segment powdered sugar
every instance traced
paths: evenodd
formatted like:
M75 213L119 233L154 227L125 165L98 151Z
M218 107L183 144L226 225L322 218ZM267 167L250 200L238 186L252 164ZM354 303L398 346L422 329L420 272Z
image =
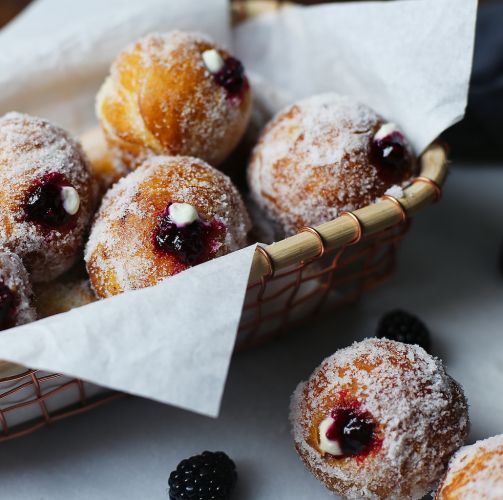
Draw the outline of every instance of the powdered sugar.
M84 232L92 213L96 191L95 182L82 149L65 131L41 119L18 113L9 113L0 119L0 197L3 211L0 215L0 244L18 254L24 261L34 281L46 281L55 277L71 266L79 249L83 242ZM79 193L81 205L74 227L67 230L52 230L49 235L43 231L34 223L27 220L23 208L25 198L34 181L49 173L61 173Z
M307 382L299 385L291 400L291 417L294 439L300 454L317 476L338 492L350 498L419 498L432 489L444 470L450 454L462 445L468 429L467 405L460 388L445 372L441 362L427 354L422 348L386 340L368 339L339 351L324 361ZM376 455L369 455L361 464L353 459L332 459L323 457L312 437L313 427L317 433L319 423L329 415L331 408L341 391L347 391L361 406L362 411L370 412L382 431L382 446Z
M479 441L472 445L461 448L451 459L447 473L436 495L437 500L471 499L500 500L503 496L503 434Z
M241 99L230 99L226 90L215 82L214 77L205 65L202 55L207 49L218 49L219 53L226 54L204 35L175 31L164 34L151 34L130 45L118 56L111 69L111 74L102 87L97 97L96 110L109 144L114 152L116 163L135 167L151 154L172 154L197 156L213 164L219 164L235 146L245 129L249 116L249 90L245 91Z
M189 48L195 43L207 44L214 45L209 36L200 32L185 32L176 30L168 33L151 33L125 48L123 52L130 53L138 52L142 59L143 65L147 68L159 64L169 69L174 64L179 63L174 56L174 52L178 50L185 51L184 56L186 56Z
M402 187L397 185L392 186L386 190L384 194L399 199L404 197L404 191Z
M36 320L36 314L34 309L31 304L32 298L32 291L27 272L23 265L21 260L16 254L4 249L0 249L0 284L4 285L14 293L16 298L16 311L15 322L16 326L28 323Z
M373 202L375 198L383 194L387 187L380 171L370 158L370 144L383 121L372 109L347 97L331 93L311 97L298 102L278 114L266 127L254 151L249 167L248 175L251 192L258 204L264 208L272 219L282 223L287 234L294 233L301 226L319 224L335 218L341 210L352 210ZM405 172L405 177L409 176L411 172Z
M247 241L246 237L250 227L249 219L240 196L228 177L198 159L187 157L170 157L160 156L151 158L135 171L119 181L106 195L94 223L86 249L85 256L94 289L99 292L112 275L120 292L153 284L175 272L177 268L168 258L159 257L153 247L153 235L159 213L170 203L187 203L195 207L202 219L218 221L225 229L223 239L212 243L215 258L243 247Z

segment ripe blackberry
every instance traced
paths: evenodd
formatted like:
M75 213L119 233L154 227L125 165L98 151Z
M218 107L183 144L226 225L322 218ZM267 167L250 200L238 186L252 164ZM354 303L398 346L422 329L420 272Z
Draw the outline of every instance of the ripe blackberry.
M377 338L384 338L409 344L417 344L429 352L430 348L430 335L427 327L419 318L407 312L400 310L394 310L384 315L380 321L377 330Z
M203 453L181 461L178 465L175 471L171 472L169 479L169 496L170 500L228 500L235 485L237 478L236 468L234 463L224 452L214 452L204 451Z

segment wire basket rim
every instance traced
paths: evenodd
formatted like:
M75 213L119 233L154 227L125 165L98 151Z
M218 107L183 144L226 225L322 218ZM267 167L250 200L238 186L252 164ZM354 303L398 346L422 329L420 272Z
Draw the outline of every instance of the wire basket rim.
M260 251L255 252L249 279L249 285L255 284L270 273L271 268L277 271L301 261L315 258L320 252L320 239L324 244L324 250L335 250L358 242L363 235L367 236L406 221L408 217L413 215L440 198L442 186L448 173L447 148L436 141L430 145L420 157L420 172L403 191L404 196L398 199L388 195L383 196L378 202L350 212L341 213L337 218L315 227L311 231L301 230L295 235L266 246L262 246Z

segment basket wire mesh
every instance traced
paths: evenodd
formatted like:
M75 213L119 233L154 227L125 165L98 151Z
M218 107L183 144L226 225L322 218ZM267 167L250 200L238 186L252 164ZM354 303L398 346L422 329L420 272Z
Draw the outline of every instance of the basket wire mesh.
M251 284L248 288L238 335L238 350L254 347L288 331L294 324L300 324L319 315L324 308L330 310L355 301L366 291L382 283L392 272L395 265L397 247L409 226L408 222L393 227L367 238L361 237L352 244L335 251L326 251L324 243L315 228L304 228L319 237L319 255L312 259L300 262L296 265L276 273L271 263L270 273L255 284ZM80 380L56 373L50 373L39 370L27 370L19 374L0 379L0 442L21 436L63 419L97 407L121 396L121 393L89 394L95 387ZM75 402L62 409L58 408L58 401L61 397ZM21 425L15 423L20 417L29 420ZM268 255L263 248L259 247L266 259Z

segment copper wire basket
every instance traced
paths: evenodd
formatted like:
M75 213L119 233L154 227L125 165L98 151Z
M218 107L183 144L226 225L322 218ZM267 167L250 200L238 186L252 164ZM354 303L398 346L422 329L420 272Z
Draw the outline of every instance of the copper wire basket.
M356 301L364 292L380 284L392 273L395 264L397 247L408 228L411 216L440 198L442 185L447 174L447 160L445 148L435 143L421 157L421 172L404 191L405 196L399 199L386 195L377 203L352 212L344 213L334 220L314 228L306 227L296 235L265 247L258 247L253 260L247 293L237 339L237 350L253 346L289 330L292 326L320 314L324 308L332 311L336 307ZM0 372L5 373L8 369L13 373L0 379L0 442L22 435L95 407L121 396L88 383L60 374L20 368L8 363L0 362Z
M324 311L356 301L366 291L377 286L390 276L395 266L398 245L409 227L410 217L440 198L442 185L447 175L447 157L445 147L435 142L420 157L420 174L404 190L404 197L398 199L387 195L376 203L352 212L345 212L335 219L319 226L303 228L298 234L268 246L258 247L253 259L247 292L237 339L236 349L244 349L261 343L289 330L292 326L321 315ZM103 404L122 395L62 374L28 369L0 361L0 373L4 374L0 381L0 442L12 439ZM235 12L242 19L250 8L254 13L282 2L241 2L235 4Z

